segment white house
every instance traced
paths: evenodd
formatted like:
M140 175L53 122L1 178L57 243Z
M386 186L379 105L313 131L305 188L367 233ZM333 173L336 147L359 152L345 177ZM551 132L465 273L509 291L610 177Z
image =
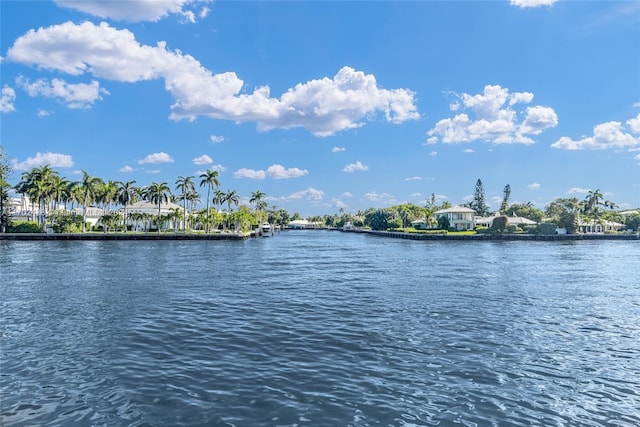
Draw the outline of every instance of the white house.
M143 200L127 206L126 211L128 216L132 213L140 213L149 215L149 219L141 220L132 220L131 218L127 219L127 224L133 231L143 231L151 229L155 225L154 221L158 214L158 205ZM183 207L171 202L164 202L160 204L160 215L162 216L167 215L178 210L182 219ZM162 225L163 229L170 228L177 228L182 229L182 221L181 219L175 222L167 221ZM124 213L124 207L118 210L122 213Z
M625 224L618 223L613 221L608 221L596 222L594 225L594 221L581 221L578 227L578 231L584 233L599 233L619 231L624 230Z
M474 216L475 212L473 209L457 205L448 208L439 210L434 213L435 217L438 219L443 216L447 216L451 228L458 230L473 230L475 226Z
M538 223L525 217L520 217L515 215L508 217L507 226L515 225L513 226L520 226L535 225ZM498 214L490 217L476 217L474 218L476 226L482 226L491 227L494 219L498 217Z

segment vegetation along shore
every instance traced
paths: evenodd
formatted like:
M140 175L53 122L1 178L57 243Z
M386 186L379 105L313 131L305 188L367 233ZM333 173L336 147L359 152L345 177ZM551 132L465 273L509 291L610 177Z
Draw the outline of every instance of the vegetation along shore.
M372 207L363 211L349 212L339 209L336 213L304 218L297 212L292 213L266 202L267 195L258 189L243 198L234 190L221 191L218 170L208 170L197 176L178 176L172 186L165 182L154 182L140 187L134 180L127 182L104 180L83 170L79 180L75 181L62 176L48 164L24 172L12 183L14 172L4 151L0 145L0 233L5 241L11 235L22 235L14 239L112 240L181 239L243 239L255 235L262 225L267 223L276 229L297 228L322 228L346 230L415 240L448 239L482 240L493 239L539 240L616 238L621 239L637 239L640 231L640 209L619 209L615 202L606 199L600 190L590 190L583 200L574 197L554 199L541 210L529 203L510 203L511 189L507 183L499 210L492 211L486 203L483 184L480 179L476 180L473 199L460 205L438 200L434 192L422 204L407 203L381 208Z

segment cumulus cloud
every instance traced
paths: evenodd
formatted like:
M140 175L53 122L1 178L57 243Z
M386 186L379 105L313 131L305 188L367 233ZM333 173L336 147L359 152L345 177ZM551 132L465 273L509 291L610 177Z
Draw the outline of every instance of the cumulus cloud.
M509 89L496 85L487 85L481 94L472 95L465 93L452 95L458 98L452 111L462 111L453 117L440 120L427 133L428 137L427 144L434 144L440 141L444 143L460 143L476 141L484 141L496 144L509 143L532 144L535 142L528 135L537 135L548 128L555 127L558 123L558 118L552 107L536 106L527 107L524 111L515 109L522 104L528 104L533 100L534 94L527 92L520 92L510 93Z
M197 157L192 160L192 163L196 165L204 165L213 163L213 161L211 157L205 154L202 155Z
M29 96L34 97L41 96L60 100L72 109L89 108L98 100L102 100L102 95L107 95L110 93L100 86L99 82L94 80L88 84L81 83L77 84L71 84L61 79L54 79L50 81L45 79L41 79L31 82L23 77L17 77L16 84L26 91Z
M267 171L261 170L256 170L244 168L240 169L233 174L235 178L264 179L268 176L274 179L284 179L300 177L308 174L307 170L296 168L285 168L283 165L275 164L268 167Z
M51 111L40 109L39 109L37 113L37 116L40 117L46 117L50 115L51 115Z
M334 207L340 209L344 209L348 208L348 205L341 200L337 198L332 198L332 203Z
M160 153L155 153L147 155L146 157L138 161L139 164L148 164L165 163L169 163L174 161L171 156L164 152L158 152Z
M412 177L408 177L403 180L407 181L418 181L423 179L419 176L414 176Z
M541 188L541 184L537 183L534 182L534 183L529 184L527 187L531 190L539 190Z
M16 95L14 89L6 85L2 89L0 99L0 113L6 113L15 111L14 103L16 98Z
M510 4L522 8L534 8L544 6L551 6L559 0L510 0Z
M593 150L614 148L617 149L631 149L640 145L640 112L637 117L627 120L624 126L621 122L614 121L603 123L595 126L593 130L593 135L576 140L574 140L569 137L562 137L550 146L560 149L573 150L591 149Z
M240 179L244 178L253 179L259 179L257 180L265 179L266 175L265 171L261 170L255 170L244 168L242 168L234 172L233 176Z
M67 155L65 154L48 152L44 153L37 152L34 157L30 157L21 162L14 160L12 162L13 169L18 170L29 170L33 168L48 165L52 167L59 167L63 168L72 167L74 163L71 155Z
M340 196L343 198L349 198L353 197L353 194L349 192L345 192Z
M210 142L214 144L220 143L224 141L225 139L225 138L221 136L211 135L210 138Z
M179 15L183 21L194 23L196 14L201 18L206 17L209 11L208 7L203 7L198 11L194 12L194 8L200 3L206 2L206 0L127 0L125 5L120 1L98 1L76 0L54 0L58 6L79 11L101 18L111 18L111 19L131 22L150 21L157 21L171 14Z
M309 201L317 202L322 200L324 196L324 191L316 189L312 187L310 187L305 190L299 191L287 196L280 198L282 200L294 200L305 199Z
M591 190L589 189L581 188L579 187L573 187L569 189L566 194L586 194Z
M251 92L234 72L214 74L193 57L178 51L167 50L165 42L159 42L156 46L144 45L137 42L133 33L125 29L119 30L106 23L96 25L90 22L78 24L68 22L61 24L29 31L14 42L7 52L6 60L75 75L89 74L97 78L130 83L161 78L174 99L170 116L174 120L194 120L198 117L256 123L259 130L266 131L276 128L287 129L301 126L317 136L328 136L340 131L361 127L368 121L382 115L391 124L419 118L413 92L407 89L382 89L374 76L348 67L341 68L333 78L326 77L297 84L279 97L272 97L268 86L257 87Z
M135 169L128 165L126 165L118 170L121 172L130 172L135 171L133 170Z
M396 198L390 194L385 192L381 193L373 192L369 192L364 194L365 199L371 202L382 203L388 205L393 204L397 202Z
M359 161L354 162L356 163L349 164L343 168L344 173L345 172L366 171L370 168Z
M274 164L267 169L267 174L275 179L283 179L300 177L308 174L308 171L297 168L286 168L283 166L278 164Z
M334 146L331 151L334 153L341 152L347 151L346 150L346 148L342 147Z

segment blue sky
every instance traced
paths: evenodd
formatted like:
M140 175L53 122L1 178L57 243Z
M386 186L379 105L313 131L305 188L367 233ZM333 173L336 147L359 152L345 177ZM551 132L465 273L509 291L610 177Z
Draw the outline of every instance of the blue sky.
M491 207L498 208L505 184L511 185L511 202L531 202L541 208L557 197L583 197L589 189L599 189L622 208L640 207L640 2L515 0L477 2L413 1L254 2L167 0L137 1L1 1L1 58L0 141L13 163L15 183L22 171L48 163L70 180L78 179L81 169L107 180L136 181L139 186L166 181L173 189L178 176L195 175L212 168L220 171L221 191L236 190L245 203L253 191L264 191L268 203L305 216L359 210L408 202L422 205L431 192L455 205L466 202L481 178Z

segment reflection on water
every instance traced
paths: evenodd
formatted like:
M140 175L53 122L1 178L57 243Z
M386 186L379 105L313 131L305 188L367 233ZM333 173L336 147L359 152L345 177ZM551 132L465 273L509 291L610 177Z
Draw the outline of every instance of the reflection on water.
M633 426L640 425L640 246L635 242L417 242L325 231L289 231L269 238L237 242L0 242L0 352L0 425L290 425L525 425L599 425Z

